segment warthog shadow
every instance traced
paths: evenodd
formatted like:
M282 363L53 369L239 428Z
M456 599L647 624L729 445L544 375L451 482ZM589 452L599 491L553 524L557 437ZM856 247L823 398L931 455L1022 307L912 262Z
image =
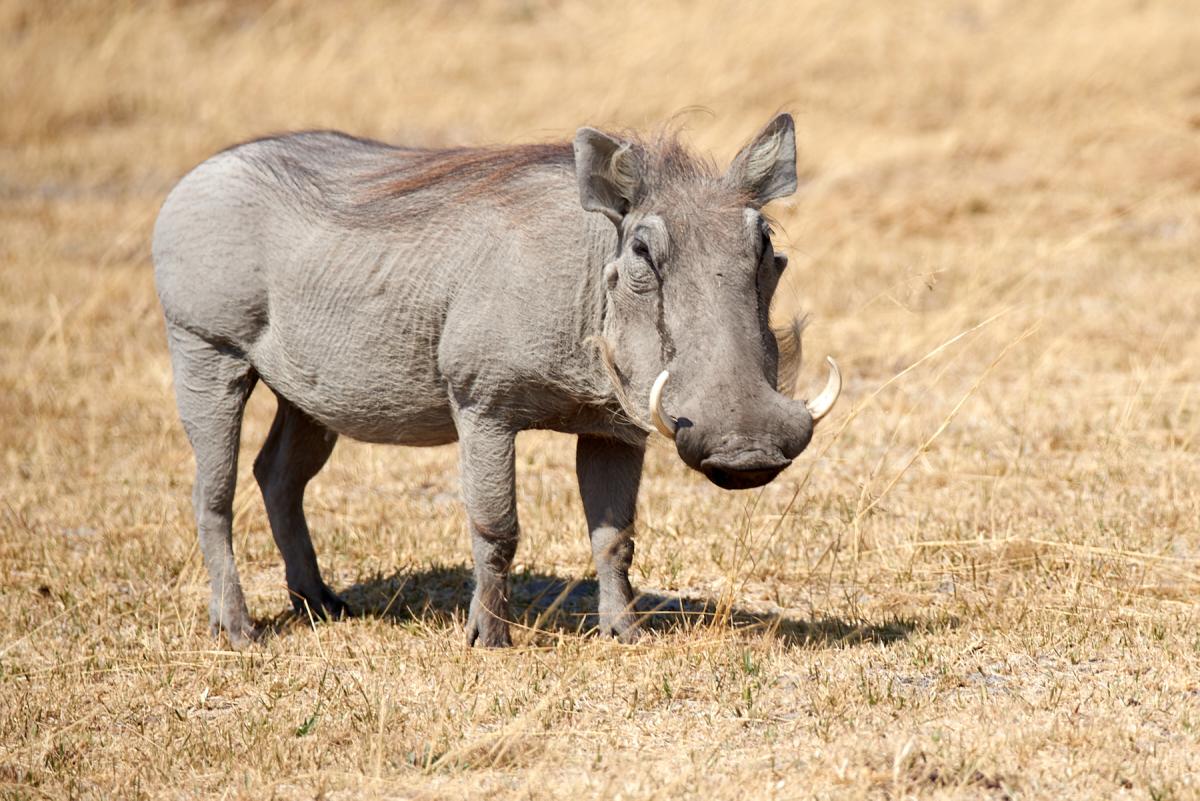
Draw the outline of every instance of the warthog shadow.
M723 609L716 599L688 595L642 591L636 601L644 631L667 633L702 629L767 633L790 647L844 647L867 643L887 644L906 639L912 632L956 627L954 618L921 619L897 618L875 622L830 617L808 620L773 611L754 610L737 606ZM389 576L380 575L338 590L357 616L385 619L403 625L422 624L438 627L465 624L471 596L472 574L466 566L436 567L410 572L398 571ZM512 576L512 607L516 625L537 637L581 636L594 633L598 622L595 612L598 590L596 579L575 580L538 572L515 572ZM289 616L281 614L274 626L278 632Z

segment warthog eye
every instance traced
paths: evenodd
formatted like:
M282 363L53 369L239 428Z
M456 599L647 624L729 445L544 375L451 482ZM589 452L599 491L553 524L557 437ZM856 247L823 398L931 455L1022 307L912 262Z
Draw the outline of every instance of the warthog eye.
M649 248L647 244L644 240L638 238L633 240L631 247L633 254L653 266L653 262Z

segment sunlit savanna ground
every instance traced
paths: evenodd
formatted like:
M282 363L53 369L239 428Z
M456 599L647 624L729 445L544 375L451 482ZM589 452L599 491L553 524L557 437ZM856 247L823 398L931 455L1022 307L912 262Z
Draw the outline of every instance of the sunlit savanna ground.
M1189 798L1200 794L1200 14L1187 2L651 3L49 3L0 0L0 794L14 797L559 798ZM848 378L842 402L798 463L763 492L724 494L690 472L657 440L643 482L635 582L659 610L643 643L628 648L587 635L595 592L568 437L532 432L519 441L521 541L515 584L518 648L504 653L468 651L461 641L470 552L457 496L455 449L393 450L343 441L307 497L325 576L369 616L314 628L287 618L283 573L249 468L274 411L269 392L257 391L246 423L235 536L252 610L275 634L245 654L207 635L207 590L190 516L191 455L177 420L147 243L154 213L175 179L206 155L239 139L288 128L330 127L424 145L565 140L580 123L649 129L673 119L695 146L723 161L778 109L797 115L802 190L771 208L791 263L778 314L810 313L802 388L819 386L823 354L836 354Z

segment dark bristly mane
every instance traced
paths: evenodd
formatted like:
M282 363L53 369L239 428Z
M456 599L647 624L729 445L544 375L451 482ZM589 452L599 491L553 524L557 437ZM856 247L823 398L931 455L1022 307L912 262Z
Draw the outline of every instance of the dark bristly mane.
M355 225L378 223L391 226L396 219L431 214L450 204L484 199L501 206L544 191L546 178L574 185L575 157L571 142L439 149L393 147L372 142L383 151L335 193L342 198L341 209ZM744 204L744 199L724 181L713 161L693 154L680 140L676 131L665 131L649 138L640 138L625 132L616 134L631 142L641 180L633 203L658 202L678 209L678 220L702 221L705 228L726 224L724 215L711 213Z
M397 198L434 188L458 187L461 196L473 196L504 184L531 168L542 166L573 170L574 158L571 143L554 143L496 147L401 150L394 165L369 176L364 201L371 202Z
M550 167L574 171L573 145L564 142L496 147L467 147L440 149L400 148L395 151L397 157L393 164L368 176L361 198L367 203L396 199L431 189L457 189L460 197L478 196L505 184L537 167ZM699 184L713 184L718 176L717 168L710 160L696 156L681 142L675 132L666 132L649 139L623 134L634 145L643 178L642 191L652 193L683 185L693 189Z

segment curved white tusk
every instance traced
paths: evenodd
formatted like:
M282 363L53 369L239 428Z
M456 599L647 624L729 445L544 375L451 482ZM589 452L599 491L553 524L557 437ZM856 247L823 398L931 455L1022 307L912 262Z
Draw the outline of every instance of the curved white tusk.
M650 419L657 430L670 440L675 438L677 426L676 420L666 413L662 407L662 394L669 377L669 371L663 371L656 379L650 391L649 406Z
M830 373L826 385L819 395L811 401L807 401L806 405L814 423L824 418L833 407L841 392L842 382L840 371L836 363L831 357L827 357L827 362L830 368Z

